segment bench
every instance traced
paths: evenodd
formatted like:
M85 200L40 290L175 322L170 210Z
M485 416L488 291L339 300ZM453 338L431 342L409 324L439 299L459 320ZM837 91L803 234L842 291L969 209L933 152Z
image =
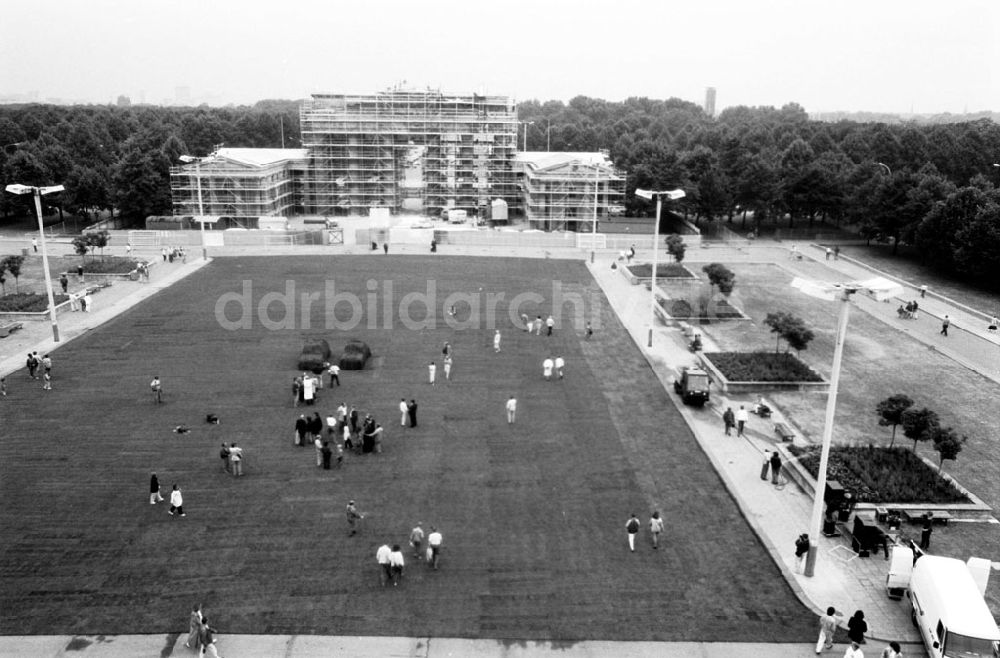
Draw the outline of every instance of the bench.
M774 424L774 433L784 442L788 442L793 440L795 436L794 432L783 422L778 422Z
M22 328L24 323L17 322L15 323L11 323L6 325L0 326L0 338L4 338L8 337L11 333Z
M923 516L930 511L932 523L939 523L947 526L950 520L954 517L946 511L920 510L902 510L902 517L909 523L923 523Z

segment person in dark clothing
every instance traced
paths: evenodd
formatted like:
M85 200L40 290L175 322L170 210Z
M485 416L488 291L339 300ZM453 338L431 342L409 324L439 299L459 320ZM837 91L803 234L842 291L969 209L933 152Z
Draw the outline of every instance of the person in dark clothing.
M772 484L778 485L779 481L779 476L782 465L782 462L779 454L777 450L774 450L770 458L771 476Z
M350 411L349 419L352 433L357 435L358 431L358 413L356 408L352 407Z
M412 428L417 426L417 412L418 406L415 399L411 399L411 400L407 407L410 423L410 427Z
M296 420L295 425L295 429L297 440L295 445L303 446L305 443L306 432L308 431L309 423L304 415L300 415L299 419Z
M322 468L325 470L330 470L331 468L332 450L329 445L329 441L325 441L323 445L321 452L322 456Z
M932 532L932 515L928 512L923 515L921 534L919 547L923 550L928 550L929 548L930 537Z
M722 417L724 424L724 430L726 436L730 436L732 430L736 423L735 419L735 415L731 407L728 407L724 413Z
M62 273L59 280L63 293L66 293L68 289L68 278L65 273Z
M314 416L309 421L309 430L314 439L321 437L324 428L324 424L318 412L314 412Z
M865 643L864 635L868 630L867 624L864 620L864 614L862 610L857 610L854 615L849 619L847 624L848 628L848 638L852 641L861 644Z

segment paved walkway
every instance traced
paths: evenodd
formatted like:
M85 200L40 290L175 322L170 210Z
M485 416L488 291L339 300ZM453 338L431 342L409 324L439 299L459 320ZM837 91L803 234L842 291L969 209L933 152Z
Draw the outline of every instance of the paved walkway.
M831 604L848 617L857 608L865 611L873 638L905 642L904 653L910 657L926 655L909 620L909 603L888 600L883 589L887 563L879 559L851 559L841 540L821 538L815 577L807 578L793 572L794 537L808 528L812 500L792 485L778 489L758 477L764 452L772 446L771 423L751 417L748 439L723 436L719 409L732 402L716 395L710 408L698 410L681 406L682 412L745 515L804 604L817 612ZM783 644L582 642L578 643L510 642L448 638L417 638L317 636L221 636L218 647L222 656L285 656L293 658L334 655L435 657L440 656L550 656L557 653L568 658L599 656L661 656L667 658L749 656L790 657L812 654L811 645ZM642 286L632 286L610 267L613 256L604 252L590 269L620 318L667 389L676 367L695 362L677 330L656 325L652 350L646 347L649 318L648 291ZM0 657L23 655L133 658L196 655L183 647L184 635L66 637L62 636L0 636ZM95 296L95 312L62 314L59 321L64 343L72 340L204 265L202 260L190 257L188 264L160 264L151 271L151 283L121 282ZM54 348L48 322L29 323L24 330L0 342L0 374L23 367L23 355L31 349L43 353ZM691 251L689 262L779 262L786 250L763 245L749 249L719 248ZM511 253L443 246L438 253L446 254L568 258L581 258L580 250L511 249ZM266 249L266 255L317 253L330 254L330 247ZM870 278L857 266L841 260L834 268L849 279ZM882 650L885 641L871 641L865 648L870 655ZM883 305L873 302L874 310L862 301L862 310L884 314ZM945 301L928 305L930 311L948 312ZM394 253L425 253L403 247ZM967 322L957 313L951 314L958 325ZM239 251L225 250L227 255L244 255ZM827 654L840 655L843 646Z

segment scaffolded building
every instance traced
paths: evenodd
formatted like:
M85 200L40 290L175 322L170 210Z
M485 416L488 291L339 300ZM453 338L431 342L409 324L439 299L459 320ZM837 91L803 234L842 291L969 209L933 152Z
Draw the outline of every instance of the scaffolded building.
M531 227L546 230L592 230L593 222L624 214L624 205L626 174L615 168L607 152L596 153L550 152L521 152L516 159L521 178L525 215Z
M499 96L454 96L431 90L415 91L396 88L371 95L313 95L300 109L300 124L303 146L310 152L301 190L305 214L328 215L368 215L371 208L389 208L392 212L407 211L434 216L455 208L482 215L493 200L502 199L512 208L520 208L521 200L514 166L517 138L517 109L510 98Z
M197 163L170 168L173 215L207 215L252 218L263 216L290 216L300 212L299 182L307 164L307 151L303 149L221 148Z

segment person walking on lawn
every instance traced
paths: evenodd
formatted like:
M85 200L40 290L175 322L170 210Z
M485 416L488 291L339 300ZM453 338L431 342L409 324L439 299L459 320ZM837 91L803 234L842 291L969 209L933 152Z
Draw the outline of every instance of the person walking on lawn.
M628 543L631 551L635 552L635 540L640 528L640 523L638 517L633 513L632 513L626 525L626 529L628 534Z
M413 549L413 557L416 559L420 559L421 555L421 548L424 538L424 532L422 529L422 523L418 522L416 526L411 531L409 539L409 543Z
M227 473L231 473L230 450L229 446L224 442L222 442L220 450L220 458L223 463L223 470Z
M160 492L160 487L158 478L155 472L152 472L150 482L150 504L153 505L164 500Z
M182 517L186 516L183 510L183 500L181 492L177 484L173 484L172 493L171 491L170 500L171 505L169 512L170 515L175 515L175 511Z
M659 511L654 511L649 523L652 540L653 548L658 550L658 540L659 536L663 530L664 525L661 517Z
M349 536L354 536L357 532L357 522L365 517L358 511L354 500L350 500L346 508L346 517L349 528L350 529Z
M233 475L238 477L243 475L243 469L242 465L243 457L243 449L237 446L237 442L233 442L230 447L230 460L232 463L232 469Z
M398 585L401 578L404 567L404 557L399 544L394 544L389 555L390 569L390 573L394 587Z
M150 383L150 388L154 402L158 403L162 403L162 384L158 376L155 375Z
M432 525L430 534L428 536L428 541L429 559L428 564L433 567L434 571L438 569L439 559L443 541L442 534Z
M390 579L391 575L390 554L392 549L387 544L383 544L376 550L376 560L379 566L379 581L381 587L385 587Z

